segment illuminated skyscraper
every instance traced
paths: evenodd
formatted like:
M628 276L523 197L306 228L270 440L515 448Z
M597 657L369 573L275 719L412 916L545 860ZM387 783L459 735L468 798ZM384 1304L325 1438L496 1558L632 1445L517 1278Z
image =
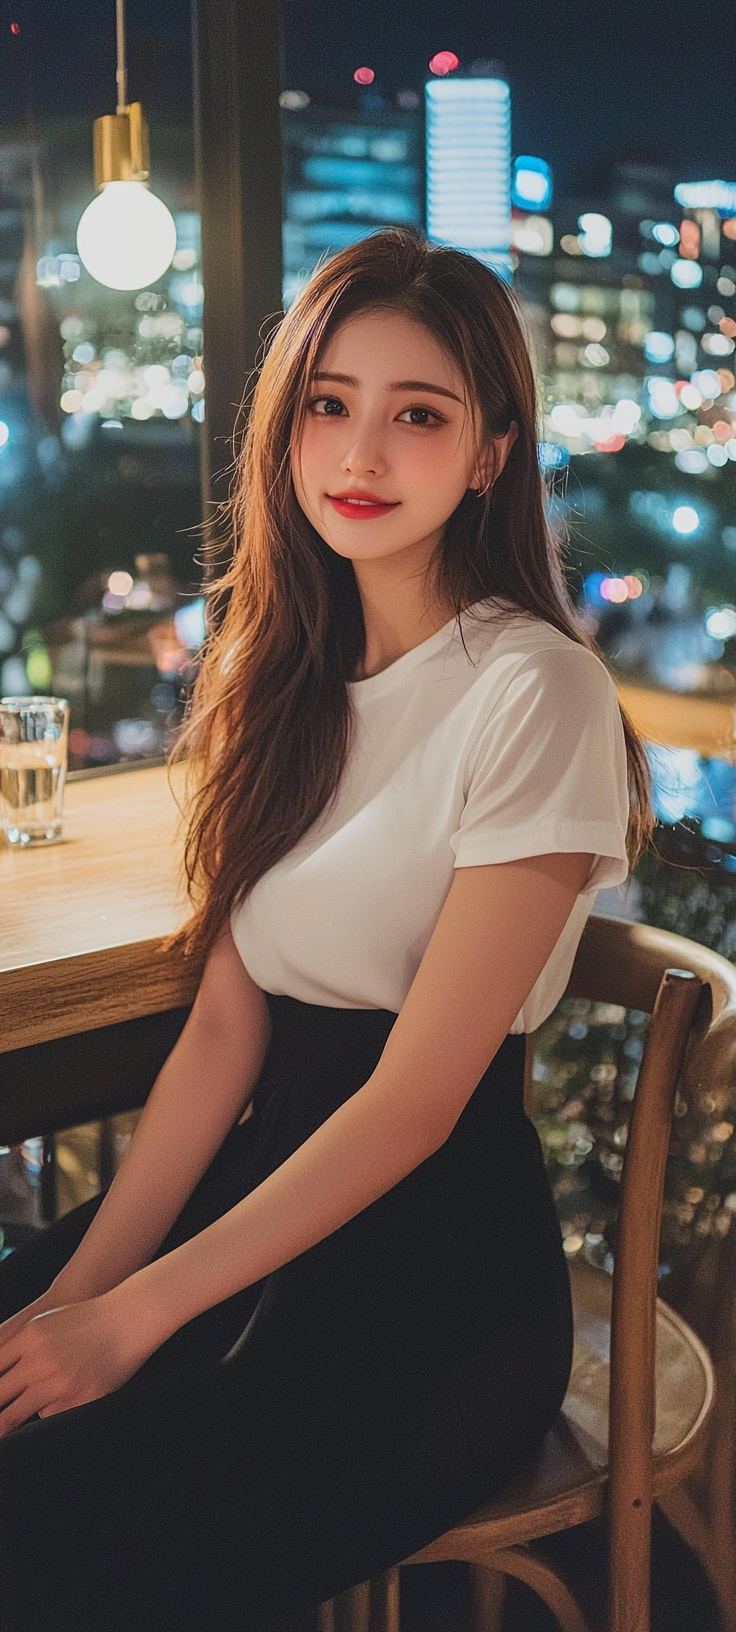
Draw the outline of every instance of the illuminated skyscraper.
M467 250L510 282L511 275L510 238L510 91L505 79L489 78L435 79L426 84L427 234L435 241Z
M362 106L357 114L343 109L314 107L305 97L304 103L282 100L282 124L284 147L284 303L287 308L320 260L389 224L422 225L422 141L419 116L413 109Z

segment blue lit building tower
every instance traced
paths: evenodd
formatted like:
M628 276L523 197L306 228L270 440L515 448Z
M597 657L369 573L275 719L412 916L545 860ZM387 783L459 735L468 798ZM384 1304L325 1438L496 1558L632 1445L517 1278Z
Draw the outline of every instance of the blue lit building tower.
M432 240L471 252L509 282L511 278L510 234L511 216L510 179L511 157L509 85L501 77L453 78L431 80L426 85L427 232Z
M394 224L421 225L423 216L423 160L420 121L414 109L393 108L361 98L359 110L313 106L304 92L286 92L282 94L284 185L284 304L287 308L320 261L384 226Z

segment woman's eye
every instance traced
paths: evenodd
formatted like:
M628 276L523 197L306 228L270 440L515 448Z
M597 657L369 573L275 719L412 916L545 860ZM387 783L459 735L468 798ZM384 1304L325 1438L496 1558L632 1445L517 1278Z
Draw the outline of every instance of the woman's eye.
M433 410L418 405L407 409L399 416L399 420L421 428L438 426L443 423L442 416ZM310 401L308 405L310 412L318 417L342 417L346 412L345 406L339 398L328 396L321 396Z
M443 423L440 415L433 411L417 405L406 410L398 417L402 420L406 420L406 415L410 416L409 423L421 427L436 426Z
M333 416L337 417L342 413L344 406L339 399L331 397L320 397L311 401L309 405L311 411L321 417Z

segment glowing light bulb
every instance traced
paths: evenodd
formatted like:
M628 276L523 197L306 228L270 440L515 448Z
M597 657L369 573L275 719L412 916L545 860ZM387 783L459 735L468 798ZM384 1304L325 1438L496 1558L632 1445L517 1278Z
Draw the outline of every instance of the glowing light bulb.
M83 213L77 231L78 252L86 270L100 283L113 289L140 289L156 282L171 264L176 248L176 227L168 208L141 181L112 181L105 184L98 195Z

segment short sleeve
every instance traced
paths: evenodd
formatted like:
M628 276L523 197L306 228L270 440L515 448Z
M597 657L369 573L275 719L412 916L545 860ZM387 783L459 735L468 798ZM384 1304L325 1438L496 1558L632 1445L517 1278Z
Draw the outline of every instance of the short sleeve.
M570 644L569 648L550 646L523 660L476 737L468 759L465 786L466 798L458 828L450 839L457 867L504 862L552 852L588 852L595 858L582 893L586 895L623 882L629 873L625 842L629 813L625 739L615 688L605 665L591 651Z

